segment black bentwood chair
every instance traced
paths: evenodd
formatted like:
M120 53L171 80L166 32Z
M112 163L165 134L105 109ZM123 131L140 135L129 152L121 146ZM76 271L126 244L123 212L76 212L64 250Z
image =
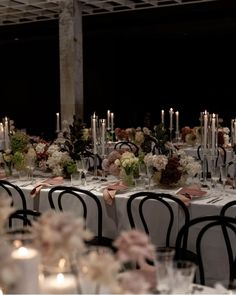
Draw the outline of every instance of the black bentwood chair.
M228 235L226 232L230 231L235 240L236 237L236 219L232 217L220 215L213 215L211 216L207 216L199 217L192 219L189 223L184 225L179 231L177 236L175 248L176 250L175 259L188 259L185 255L186 251L182 250L187 250L190 246L192 251L196 254L199 277L200 284L205 285L205 281L206 268L209 267L209 262L205 263L204 255L209 258L212 253L206 253L207 246L209 246L209 239L207 245L207 237L211 240L214 235L214 239L210 244L222 241L225 248L226 253L225 258L227 261L229 268L229 276L225 286L231 288L233 284L232 280L234 271L234 263L235 259L233 253L233 247ZM224 258L223 249L221 253L218 252L214 255L222 255ZM225 274L226 273L222 272L222 283L224 280ZM186 246L186 236L188 236L188 241Z
M12 201L11 205L14 206L14 201L18 199L20 200L20 205L17 206L24 210L27 208L27 204L25 196L23 192L20 187L6 180L0 180L0 188L1 186L3 190L5 194L5 195L9 196L12 200Z
M63 200L67 200L68 205L68 198L75 199L78 201L79 208L81 209L81 215L84 219L86 224L88 214L97 218L96 224L97 226L97 232L92 240L88 241L88 245L93 246L102 246L107 247L113 250L115 249L112 244L113 240L109 238L103 236L103 215L101 202L97 196L91 192L87 190L82 189L75 187L59 186L55 186L49 190L48 194L48 198L51 209L56 210L63 211L67 210L68 211L72 211L72 206L70 207L64 208L65 202L64 204Z
M163 246L168 247L175 247L171 242L171 237L174 231L173 225L177 223L177 221L179 214L182 214L183 220L183 224L188 224L190 217L188 209L184 203L177 197L164 193L152 192L146 191L138 192L130 195L127 202L127 212L129 221L131 228L138 228L138 222L142 221L141 222L142 226L144 230L147 235L155 235L155 227L152 231L154 230L154 233L151 233L150 227L148 221L150 218L148 210L145 210L145 204L146 206L149 202L149 206L155 207L155 215L151 219L157 220L157 218L164 215L165 222L161 222L159 225L155 220L156 227L161 227L165 232L165 241ZM134 217L134 210L138 211L138 216ZM174 209L178 205L177 214L175 214ZM138 208L137 210L134 208Z
M22 221L24 226L31 226L33 220L37 220L38 217L42 215L41 214L39 211L28 209L20 209L16 210L8 216L9 221L9 227L12 228L13 226L13 221L16 220L20 220Z
M120 141L116 143L114 147L115 150L122 150L126 151L133 152L135 156L138 156L139 152L139 148L135 143L127 141Z

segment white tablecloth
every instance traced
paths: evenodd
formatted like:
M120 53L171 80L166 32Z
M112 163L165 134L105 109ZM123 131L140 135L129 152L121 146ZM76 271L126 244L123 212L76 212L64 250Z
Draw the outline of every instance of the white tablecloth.
M103 210L103 235L112 238L116 238L121 231L124 230L130 229L127 215L126 206L129 195L135 192L135 189L121 193L117 193L115 197L114 202L110 205L105 204L101 191L98 187L98 181L82 188L88 189L95 188L92 192L98 196L101 202ZM227 263L225 262L227 258L222 242L216 238L217 231L207 238L207 244L204 250L204 264L206 268L206 284L211 286L222 277L223 273L227 279L228 272ZM236 198L236 190L227 189L227 196L226 196L216 203L211 204L207 202L214 196L223 194L219 187L217 190L211 192L211 197L205 197L193 200L189 206L189 210L191 218L208 215L219 214L220 211L223 205ZM159 210L154 206L154 202L150 202L150 204L146 209L150 217L151 225L151 230L154 234L151 235L152 240L155 245L163 245L164 241L164 227L167 222L166 217L167 216L164 210ZM37 209L41 212L44 212L51 209L50 208L47 196L49 188L43 188L40 193L40 196L35 198L30 197L30 192L33 187L32 183L27 186L22 188L26 196L28 208ZM79 215L78 202L75 198L72 202L68 197L68 201L65 202L65 207L73 211ZM88 214L88 219L87 226L96 234L96 217L93 212L92 214ZM178 214L178 222L174 224L175 230L172 239L173 245L178 231L182 224L181 214L179 214L177 206L175 209L175 214ZM232 208L231 212L232 216L236 217L236 208ZM166 190L168 191L161 191L175 194L175 191ZM136 218L138 215L137 206L135 213ZM70 186L70 181L64 183ZM15 207L17 207L17 200L15 200ZM141 223L139 228L142 229ZM157 187L155 191L159 191ZM92 203L88 206L92 207ZM236 248L236 241L235 243L235 250Z

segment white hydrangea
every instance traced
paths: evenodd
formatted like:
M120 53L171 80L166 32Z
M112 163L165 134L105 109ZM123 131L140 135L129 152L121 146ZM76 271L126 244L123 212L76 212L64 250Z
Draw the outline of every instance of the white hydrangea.
M144 160L144 164L145 162L146 166L151 167L151 166L156 168L158 172L159 171L164 170L168 162L168 158L164 155L153 155L152 153L148 153L150 154L145 155Z
M56 150L49 156L49 157L46 163L51 170L52 168L52 173L55 175L62 175L63 170L67 163L73 160L71 158L68 153L69 152L63 152Z
M41 142L37 144L35 148L36 152L39 154L44 153L46 147L46 143L43 143Z

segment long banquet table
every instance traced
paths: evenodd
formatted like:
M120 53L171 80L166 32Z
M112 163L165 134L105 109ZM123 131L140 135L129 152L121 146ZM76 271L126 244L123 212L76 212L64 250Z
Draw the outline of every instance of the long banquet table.
M81 187L81 188L90 190L100 198L103 210L103 235L115 239L122 230L130 229L126 208L127 200L132 193L137 192L136 188L117 193L111 206L105 203L102 194L102 188L109 182L101 182L100 180L88 181L88 185ZM213 232L213 235L207 238L207 244L204 250L204 266L206 269L206 284L211 286L221 278L223 273L227 279L228 272L227 263L225 262L227 258L222 242L216 239ZM191 202L189 207L190 217L192 218L200 216L218 214L224 204L236 198L236 191L229 188L226 189L227 195L215 203L207 203L217 195L222 195L222 191L219 187L216 191L212 189L205 197L194 198ZM151 237L154 244L160 246L164 244L164 226L167 222L167 215L164 210L157 211L157 207L153 206L153 202L149 202L149 204L145 209L150 218L151 226L151 232L155 232ZM24 192L27 200L27 206L31 209L36 209L42 212L50 210L47 194L50 188L43 188L38 196L34 198L30 197L30 193L36 184L30 184L25 186L24 182L14 180L14 183L20 186ZM174 201L172 205L178 221L174 225L174 234L171 239L173 245L178 231L182 224L181 211L180 213ZM80 210L77 205L78 201L70 198L64 203L64 208L72 211L79 215ZM96 234L96 218L92 209L93 214L88 214L87 226ZM162 190L153 186L152 190L164 192L176 195L177 190ZM138 200L135 205L135 220L138 215L137 205ZM232 216L236 216L236 207L231 209ZM14 205L16 208L20 205L16 199ZM65 180L64 185L70 185L70 181ZM142 229L141 223L139 223L139 228ZM91 209L92 203L89 205ZM159 216L156 212L160 212ZM37 179L36 182L41 179Z

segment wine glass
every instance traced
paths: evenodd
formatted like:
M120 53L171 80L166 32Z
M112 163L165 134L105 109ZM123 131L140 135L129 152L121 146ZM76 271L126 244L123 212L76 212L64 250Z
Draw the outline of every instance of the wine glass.
M216 188L217 187L217 183L218 183L221 177L221 173L220 168L219 166L214 166L212 167L211 176L211 180L212 188Z
M220 174L223 187L223 192L224 196L226 196L226 192L225 188L227 179L228 170L228 166L226 165L221 165L220 168Z
M27 158L26 159L26 169L28 173L28 179L32 181L33 183L34 179L34 171L36 167L36 163L35 158L29 158L31 157Z
M86 158L82 156L80 156L80 159L76 160L76 165L78 173L79 171L81 183L82 185L86 185L87 184L86 180L86 176L88 171L88 167L89 163L88 162L88 158Z

